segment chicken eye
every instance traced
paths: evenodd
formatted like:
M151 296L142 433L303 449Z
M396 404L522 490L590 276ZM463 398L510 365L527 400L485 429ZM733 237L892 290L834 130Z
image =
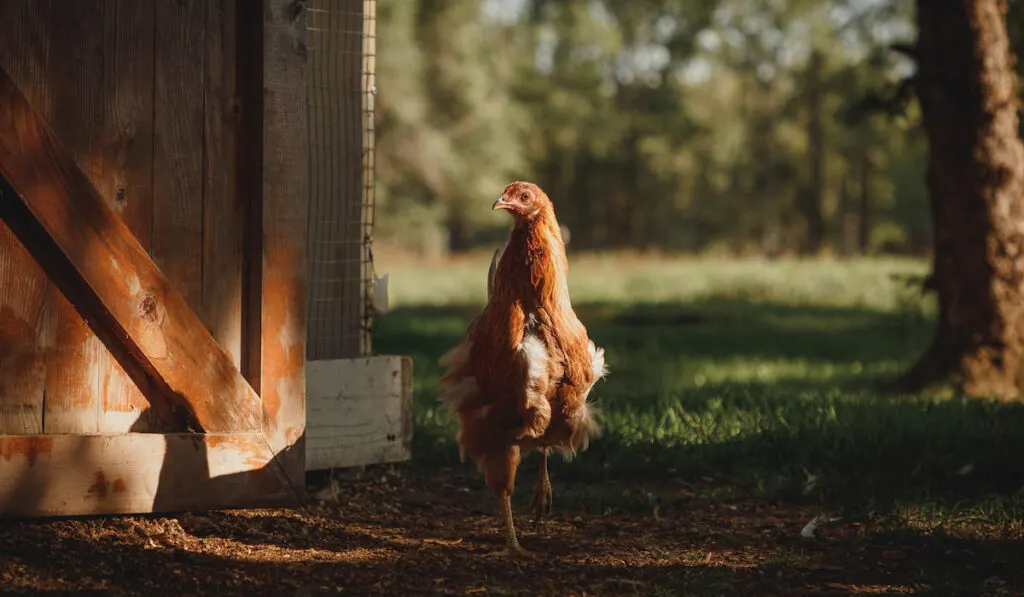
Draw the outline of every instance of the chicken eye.
M524 201L524 202L529 200L529 195L527 192L523 192L520 196L520 200Z

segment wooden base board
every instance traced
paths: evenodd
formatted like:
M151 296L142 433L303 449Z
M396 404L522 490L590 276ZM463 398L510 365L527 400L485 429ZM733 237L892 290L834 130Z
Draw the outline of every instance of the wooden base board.
M292 488L280 462L289 458L287 452L274 456L261 433L203 434L155 434L131 433L114 435L58 435L0 436L0 517L54 516L129 513L176 512L198 509L297 505L302 487ZM301 440L294 449L303 449Z
M412 358L398 356L379 356L367 358L309 361L306 366L306 470L319 470L408 460L411 456L412 424Z

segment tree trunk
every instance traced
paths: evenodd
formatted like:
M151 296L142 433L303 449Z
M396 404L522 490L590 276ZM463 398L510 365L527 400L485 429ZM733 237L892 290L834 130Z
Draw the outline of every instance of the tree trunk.
M1012 54L1008 45L1004 0L917 0L919 79L916 86L930 147L927 179L934 227L933 285L938 290L939 326L931 348L901 380L905 389L920 389L952 377L967 394L1008 398L1019 398L1024 381L1024 243L1024 147L1018 135L1018 117Z
M861 255L867 255L870 251L870 234L871 230L870 213L871 202L870 185L872 164L867 149L863 148L861 152L861 158L859 168L859 199L858 203L859 213L858 221L859 233L859 247Z
M807 133L808 145L808 179L804 191L799 194L799 203L798 207L805 222L806 231L801 252L808 255L813 255L819 252L824 239L825 224L822 212L822 204L824 180L825 156L822 108L821 82L823 65L821 51L815 50L811 56L807 74L807 90L806 94L808 113Z
M473 228L465 216L465 207L452 206L449 212L449 216L447 220L448 244L448 248L451 253L465 253L474 247Z
M1017 56L1016 70L1018 77L1024 77L1024 43L1024 0L1018 0L1011 2L1006 18L1008 29L1011 49ZM1024 118L1021 118L1019 124L1019 134L1024 139ZM1024 102L1024 94L1020 88L1018 88L1018 94Z
M639 168L640 157L639 144L639 135L635 130L630 132L624 142L625 159L621 164L621 176L619 185L613 196L617 208L616 218L612 228L613 232L613 246L617 249L635 249L641 244L637 230L637 223L639 222L638 209L643 209L634 196L637 192L640 177Z
M747 93L750 133L749 154L748 158L752 174L749 201L760 205L759 216L756 228L759 239L759 251L761 256L771 259L776 258L786 248L782 246L783 239L780 201L775 173L776 164L773 151L774 140L772 135L776 122L772 107L773 83L755 79Z
M847 172L840 181L839 200L840 235L838 246L840 256L848 258L858 254L860 245L859 240L861 235L857 207L857 200L854 195L856 185L850 183L852 175Z

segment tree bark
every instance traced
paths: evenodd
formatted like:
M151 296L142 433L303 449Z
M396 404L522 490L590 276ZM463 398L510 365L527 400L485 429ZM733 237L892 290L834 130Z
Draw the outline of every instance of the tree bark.
M927 178L934 229L933 285L938 290L939 324L933 344L919 362L901 379L903 388L917 390L951 378L965 393L1010 399L1019 397L1024 383L1024 229L1024 147L1019 136L1013 60L1007 37L1004 0L917 0L919 79L916 86L930 148Z
M863 240L863 221L862 198L859 190L860 178L858 173L852 172L846 172L840 181L839 198L840 232L839 252L842 257L847 258L857 255L864 255Z
M774 159L772 130L776 126L775 115L772 110L773 83L760 80L755 77L747 91L747 96L750 132L749 161L752 172L752 185L749 191L748 200L756 204L760 203L759 219L755 228L759 237L759 249L761 256L771 259L776 258L788 247L782 247L783 237L780 200L777 181L775 175L776 163Z
M449 211L449 216L446 224L448 235L448 250L452 253L464 253L469 251L474 247L473 228L468 221L465 214L465 208L457 205L452 205Z
M807 74L807 91L806 95L808 112L807 132L808 148L808 179L805 189L800 195L799 209L805 222L806 230L801 252L807 255L814 255L820 251L825 236L825 224L822 212L822 202L824 181L825 157L821 90L823 61L820 51L815 50L811 56Z
M859 170L859 182L858 186L859 192L858 206L859 210L858 222L859 242L859 250L861 255L868 255L870 251L870 241L871 223L870 219L871 209L871 199L870 188L872 165L867 148L863 147L861 151Z

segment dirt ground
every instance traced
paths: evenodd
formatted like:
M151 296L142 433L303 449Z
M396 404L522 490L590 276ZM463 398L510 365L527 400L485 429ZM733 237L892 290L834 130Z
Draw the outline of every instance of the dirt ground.
M1024 539L1019 526L983 529L964 535L942 531L901 529L877 520L837 521L821 526L812 540L799 533L820 508L758 500L687 486L658 488L659 508L600 506L576 496L629 492L631 488L559 488L556 481L553 519L533 529L525 503L531 489L524 478L517 494L517 517L523 546L540 557L522 564L485 556L501 547L495 502L468 471L421 474L378 468L338 483L337 499L311 500L305 509L226 511L168 517L143 516L0 522L0 591L19 594L232 595L667 595L841 595L845 594L1024 595ZM559 490L568 498L559 505Z

